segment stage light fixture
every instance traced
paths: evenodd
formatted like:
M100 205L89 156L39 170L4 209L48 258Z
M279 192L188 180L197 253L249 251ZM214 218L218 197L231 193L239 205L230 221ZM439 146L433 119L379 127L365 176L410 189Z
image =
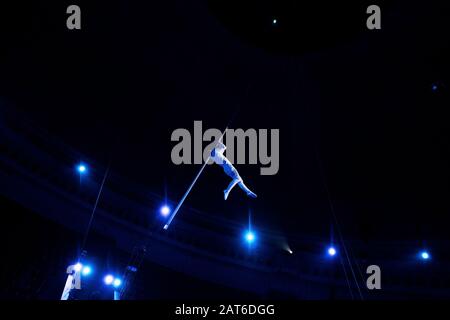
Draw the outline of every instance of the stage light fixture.
M171 211L169 206L165 205L164 205L160 208L160 212L162 216L167 217L169 215Z
M337 251L336 250L332 245L331 247L329 247L327 251L328 255L332 257L336 255Z
M77 170L79 174L83 174L86 173L87 169L86 165L82 164L80 164L77 166Z
M81 270L83 276L87 276L91 274L92 272L92 270L90 266L84 266Z
M115 280L114 278L113 285L116 289L117 288L121 286L122 282L122 280L118 278L116 278Z
M430 255L428 251L422 251L420 254L421 259L424 260L428 260L430 259Z
M106 275L104 278L104 282L106 285L110 285L113 284L114 280L114 277L111 275Z
M254 242L255 240L255 234L251 231L247 231L245 234L245 240L250 244Z

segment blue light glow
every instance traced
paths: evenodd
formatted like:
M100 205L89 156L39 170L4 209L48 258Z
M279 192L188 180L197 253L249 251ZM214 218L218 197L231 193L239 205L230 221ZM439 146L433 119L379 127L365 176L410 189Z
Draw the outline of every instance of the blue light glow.
M169 206L165 205L161 207L160 212L162 216L167 217L170 213L171 211Z
M83 276L87 276L91 274L92 270L90 266L86 266L82 268L81 271Z
M422 251L420 254L421 259L425 260L429 260L430 258L430 254L426 251Z
M115 280L114 278L113 285L116 289L117 288L121 286L122 282L122 280L117 278Z
M333 257L334 256L335 256L337 252L335 248L331 246L332 247L329 247L327 251L328 255Z
M247 231L245 235L245 240L250 244L254 242L255 240L255 234L251 231Z
M79 164L77 167L77 171L81 174L82 174L86 173L87 169L86 165L82 164Z
M108 275L104 277L104 283L107 285L111 285L114 281L114 277L112 275Z

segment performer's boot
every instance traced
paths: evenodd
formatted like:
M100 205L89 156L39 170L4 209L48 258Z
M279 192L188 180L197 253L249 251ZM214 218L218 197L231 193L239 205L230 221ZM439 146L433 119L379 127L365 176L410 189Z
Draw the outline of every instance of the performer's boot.
M257 198L257 196L254 192L250 191L248 193L247 191L247 196L251 197L252 198Z
M246 192L247 196L251 197L252 198L257 198L257 195L248 188L243 182L244 181L240 181L238 185L239 185L242 190Z

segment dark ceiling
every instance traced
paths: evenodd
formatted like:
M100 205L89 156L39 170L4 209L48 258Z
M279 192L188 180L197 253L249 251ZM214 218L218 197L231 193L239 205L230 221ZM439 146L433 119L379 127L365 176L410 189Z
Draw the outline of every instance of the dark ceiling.
M236 190L225 203L221 193L229 181L217 167L208 168L186 202L199 210L245 223L249 207L253 213L254 225L289 233L306 232L327 237L330 229L330 200L347 235L368 238L445 238L449 220L448 119L449 41L447 23L448 4L443 1L427 1L427 5L406 1L382 2L382 31L365 30L366 16L364 2L316 2L309 6L300 1L245 1L191 1L172 0L140 2L139 1L77 1L82 10L82 30L69 32L65 25L67 1L17 2L0 10L0 97L5 104L22 110L50 133L100 163L112 162L112 170L159 193L167 188L170 199L177 202L199 169L193 166L175 166L170 162L171 132L177 128L192 128L194 120L203 120L204 127L223 128L239 105L239 112L231 126L237 128L279 128L281 137L280 172L274 176L260 176L258 166L236 166L247 183L260 197L251 203Z

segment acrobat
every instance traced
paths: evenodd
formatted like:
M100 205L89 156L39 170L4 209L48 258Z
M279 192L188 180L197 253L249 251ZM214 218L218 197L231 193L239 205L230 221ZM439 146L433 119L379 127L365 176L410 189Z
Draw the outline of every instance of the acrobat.
M222 167L224 171L228 176L232 178L232 180L228 186L224 191L224 198L226 201L231 191L237 184L248 196L252 198L256 198L258 196L253 192L244 184L243 180L236 169L231 163L223 154L227 147L222 143L221 138L218 142L216 146L211 152L211 158L214 162Z
M231 177L232 179L227 189L224 190L224 199L227 200L229 194L236 184L251 198L255 198L258 196L250 190L244 183L238 172L231 163L223 154L226 148L222 141L223 134L222 136L217 144L211 152L207 162L206 160L203 165L192 182L180 201L177 206L169 217L165 225L164 224L164 229L167 230L187 197L208 163L211 158L214 162L222 167L227 175Z

